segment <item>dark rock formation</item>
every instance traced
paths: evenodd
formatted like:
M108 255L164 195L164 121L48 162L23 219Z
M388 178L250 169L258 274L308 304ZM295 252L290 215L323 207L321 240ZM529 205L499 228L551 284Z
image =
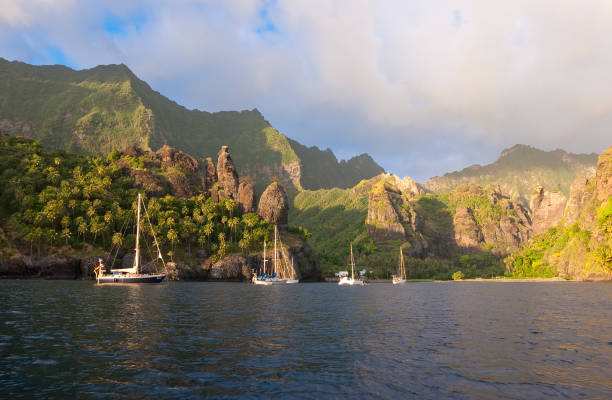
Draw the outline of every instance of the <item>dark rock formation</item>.
M249 262L249 258L242 254L231 254L214 263L210 268L208 274L208 279L213 280L242 280L251 279L253 264Z
M188 154L165 145L156 152L156 153L161 162L161 167L167 171L167 177L174 194L179 197L191 197L206 189L206 184L205 179L201 172L199 162L193 157Z
M81 267L80 260L69 257L52 255L47 257L36 259L26 256L17 256L6 259L0 260L0 276L7 278L17 278L21 279L26 278L59 279L78 279L81 275Z
M289 202L284 188L277 182L272 182L263 193L260 199L257 213L265 220L273 223L278 226L279 231L284 232L288 231L288 216Z
M255 196L253 184L244 180L240 182L238 189L238 194L237 203L240 210L244 213L255 212Z
M474 218L466 207L458 205L453 219L453 223L455 235L455 241L459 247L470 248L477 248L484 241L483 236Z
M206 183L206 187L210 188L216 181L217 183L217 178L216 169L213 161L211 157L207 157L204 161L204 166Z
M557 225L563 219L567 199L563 193L559 191L545 191L542 186L538 186L535 190L535 193L532 197L530 203L530 207L532 211L532 230L535 235L546 232L549 229Z
M612 194L612 147L601 154L598 160L596 172L596 186L597 200L601 202L608 199Z
M230 198L237 199L238 183L238 175L233 161L230 155L228 146L222 146L218 158L216 171L218 180L220 186Z

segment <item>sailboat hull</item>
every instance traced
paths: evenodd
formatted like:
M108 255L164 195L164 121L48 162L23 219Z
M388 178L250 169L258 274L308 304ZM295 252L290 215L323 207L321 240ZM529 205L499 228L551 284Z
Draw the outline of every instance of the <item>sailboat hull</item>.
M338 283L340 285L346 285L350 286L357 285L365 285L365 284L362 280L354 279L353 279L349 277L342 277Z
M404 279L393 279L393 284L405 284L407 281Z
M161 283L164 279L166 275L164 274L141 274L137 275L133 275L119 276L108 275L100 277L98 282L101 284L156 284Z

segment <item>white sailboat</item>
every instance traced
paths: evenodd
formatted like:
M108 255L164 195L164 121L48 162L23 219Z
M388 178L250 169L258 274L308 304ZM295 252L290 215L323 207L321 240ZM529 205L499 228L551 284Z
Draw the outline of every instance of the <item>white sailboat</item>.
M264 254L263 265L264 263L263 273L260 275L254 274L252 278L252 283L259 285L266 285L285 284L286 280L279 276L278 271L277 237L278 233L275 225L274 242L274 252L273 273L268 276L265 265L267 261L265 252L266 248L266 243L264 240Z
M290 284L300 283L299 282L299 281L300 280L296 279L295 275L294 260L292 256L291 263L291 271L290 276L286 281L285 283Z
M351 277L345 276L341 277L340 281L337 283L340 285L365 285L365 282L359 279L355 279L354 275L355 269L353 253L352 248L352 244L351 242L350 249L350 253L351 273Z
M402 249L400 246L400 260L399 271L399 275L393 275L393 284L403 284L407 282L406 277L404 262Z
M133 266L129 268L111 269L111 274L104 274L104 266L101 260L94 270L96 278L97 284L130 284L161 283L167 275L160 273L156 274L140 273L140 231L141 203L144 205L141 198L141 194L139 192L138 197L137 222L135 255ZM151 232L153 232L154 242L158 252L158 256L165 268L165 264L154 232L151 225ZM144 206L146 215L148 220L148 214Z

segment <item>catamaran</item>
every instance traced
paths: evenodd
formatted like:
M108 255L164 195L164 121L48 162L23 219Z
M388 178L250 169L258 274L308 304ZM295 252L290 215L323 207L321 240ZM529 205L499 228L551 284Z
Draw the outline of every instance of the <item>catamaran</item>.
M340 281L337 283L340 285L365 285L365 282L361 280L357 279L354 278L355 266L352 248L352 244L351 242L350 249L350 255L351 273L351 277L345 276L341 277Z
M137 222L135 256L133 266L129 268L111 269L111 274L104 274L104 266L100 259L98 264L94 269L96 280L98 284L122 284L135 283L139 284L148 283L161 283L167 275L163 273L153 274L145 273L143 274L139 272L141 267L140 262L140 232L141 202L143 204L140 192L138 195ZM151 230L158 253L157 259L160 259L165 269L165 263L163 259L159 245L151 225ZM145 212L150 226L151 224L145 207Z
M403 284L407 282L406 277L404 262L402 249L400 246L400 257L399 274L397 275L393 275L393 284Z

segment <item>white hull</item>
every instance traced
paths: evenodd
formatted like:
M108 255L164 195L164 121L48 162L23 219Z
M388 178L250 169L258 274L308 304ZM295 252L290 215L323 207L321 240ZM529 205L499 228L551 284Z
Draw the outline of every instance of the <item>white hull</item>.
M349 277L342 277L338 283L340 285L347 285L351 286L356 285L365 285L365 284L362 280L354 279L353 279Z
M299 280L293 279L288 279L284 282L287 284L294 284L299 283Z
M407 282L407 280L405 279L400 279L394 278L393 280L393 284L403 284Z
M286 280L277 278L271 278L257 279L256 277L252 277L252 282L257 285L274 285L283 284L287 283Z

